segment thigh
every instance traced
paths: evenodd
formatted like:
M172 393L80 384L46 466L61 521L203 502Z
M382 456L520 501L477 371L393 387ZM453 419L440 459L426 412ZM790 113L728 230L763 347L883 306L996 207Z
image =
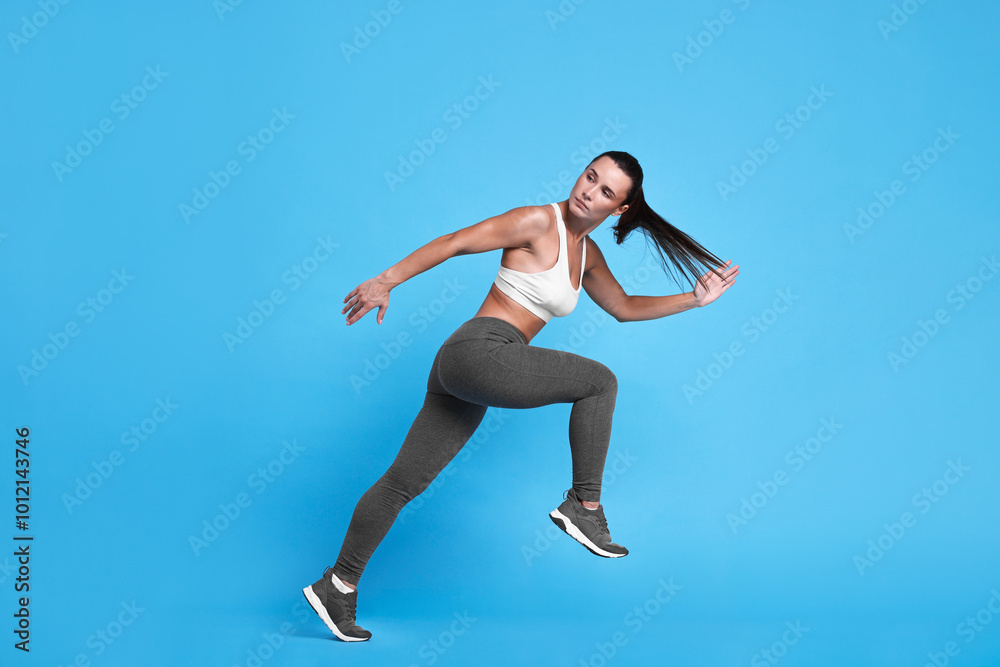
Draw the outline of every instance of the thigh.
M477 404L507 408L529 408L558 403L571 403L606 390L616 382L614 375L604 364L573 353L515 342L482 341L463 341L443 346L436 361L438 365L437 380L452 395Z
M388 470L387 476L405 481L404 487L413 495L421 493L458 453L477 429L488 407L468 402L451 395L427 392L422 407L410 428L399 452Z

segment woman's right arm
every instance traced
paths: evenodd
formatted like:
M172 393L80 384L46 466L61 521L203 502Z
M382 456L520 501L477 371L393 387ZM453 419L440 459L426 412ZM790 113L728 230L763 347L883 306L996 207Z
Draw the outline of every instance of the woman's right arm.
M454 256L478 253L504 248L528 246L550 223L543 207L526 206L517 208L454 232L438 237L413 252L375 277L363 282L345 297L342 315L348 311L346 324L350 325L370 310L377 307L376 322L381 324L388 305L389 291L396 286Z

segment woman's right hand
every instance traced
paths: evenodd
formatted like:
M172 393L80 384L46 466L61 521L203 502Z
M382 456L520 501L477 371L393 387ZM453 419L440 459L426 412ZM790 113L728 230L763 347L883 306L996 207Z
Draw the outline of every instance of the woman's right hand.
M347 304L342 311L342 315L349 310L345 324L349 325L358 320L373 308L378 307L376 318L378 324L381 324L388 305L390 288L388 283L376 277L363 282L345 297L344 302Z

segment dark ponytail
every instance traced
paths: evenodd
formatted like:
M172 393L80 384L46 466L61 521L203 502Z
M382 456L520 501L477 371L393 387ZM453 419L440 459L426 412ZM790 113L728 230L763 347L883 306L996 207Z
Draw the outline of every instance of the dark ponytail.
M650 208L645 200L642 187L643 173L638 161L628 153L620 151L608 151L594 158L593 162L604 156L610 157L615 163L632 181L632 187L624 198L628 208L620 217L612 229L617 244L621 244L637 228L641 229L649 240L653 240L663 262L665 272L680 286L679 281L673 269L677 270L691 286L708 269L720 274L717 269L723 266L724 262L685 233L672 225Z

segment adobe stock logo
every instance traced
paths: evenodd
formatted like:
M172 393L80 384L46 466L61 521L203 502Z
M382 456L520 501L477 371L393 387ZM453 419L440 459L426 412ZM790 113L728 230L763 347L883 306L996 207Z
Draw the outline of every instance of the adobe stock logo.
M54 333L48 332L49 342L42 344L40 350L32 347L29 365L19 364L16 369L25 386L49 366L82 330L81 324L76 319L70 319ZM112 270L112 276L106 286L77 305L76 312L84 325L89 324L117 298L134 279L134 275L129 274L124 266L120 271Z
M782 144L774 136L768 136L759 147L746 148L747 159L730 165L730 175L724 180L717 180L716 185L719 195L724 201L744 187L755 174L769 161L771 156L780 150ZM774 123L775 131L787 142L813 118L816 112L823 108L835 94L825 88L825 84L820 84L818 88L814 85L810 87L810 93L806 100L792 111L787 113Z
M248 492L241 491L234 497L232 502L225 501L217 505L219 512L207 519L203 519L197 533L191 533L188 537L188 543L196 557L213 543L240 518L253 503L253 499ZM283 446L279 453L265 465L259 467L247 477L247 486L258 495L263 494L298 458L307 448L303 445L299 445L294 437L291 442L283 441Z
M973 614L967 615L955 628L955 634L962 638L967 645L973 642L992 622L1000 617L1000 591L993 587L990 592L991 596L984 605ZM958 656L962 650L957 641L946 641L941 651L927 652L928 661L924 663L924 667L944 667L949 664L950 658Z
M674 63L679 73L683 73L685 67L693 64L726 30L726 26L734 24L739 16L729 8L721 10L717 18L706 19L701 23L705 29L692 36L688 36L684 52L674 51L672 55ZM745 11L751 4L751 0L732 0L741 11Z
M156 398L154 407L148 417L121 434L120 441L126 450L115 449L110 452L107 458L91 462L91 469L86 474L75 478L76 484L71 493L63 493L61 499L68 514L71 514L101 487L127 459L126 453L133 453L157 431L159 427L169 419L179 407L168 395L165 399Z
M590 162L597 155L606 151L622 134L628 125L622 122L618 116L612 117L606 116L601 131L592 138L589 142L580 144L569 156L569 163L574 166L574 171L566 170L561 170L555 180L546 180L539 183L542 189L533 196L525 199L526 205L545 205L560 198L565 189L573 184L579 174Z
M243 2L243 0L215 0L213 3L213 7L220 21L220 22L225 20L227 14L235 11Z
M872 192L872 198L866 205L857 207L857 217L853 223L848 222L843 225L843 230L849 242L853 245L857 237L865 233L888 212L890 208L906 194L908 186L900 179L893 179L884 190L877 189ZM900 166L903 176L908 176L911 183L916 183L939 160L942 155L950 150L961 136L953 131L950 125L947 129L939 127L934 139L918 153L914 154Z
M899 373L902 367L912 362L919 352L930 343L951 320L951 316L945 308L939 308L927 319L918 318L916 326L909 335L902 336L898 350L890 350L887 354L887 359L894 373ZM989 258L983 256L976 272L957 284L946 295L946 302L954 305L953 312L957 313L967 306L984 287L991 280L1000 272L1000 265L994 255Z
M364 369L359 373L352 373L348 379L356 395L360 395L362 389L371 386L404 352L416 340L408 330L401 330L392 341L380 343L381 352L376 353L373 357L366 358L363 363ZM451 306L468 287L457 279L446 279L439 296L420 306L410 314L408 321L417 333L422 333Z
M401 154L397 156L397 166L395 170L384 170L384 177L389 188L392 192L416 171L436 150L439 145L445 143L449 138L448 131L443 127L436 127L427 137L413 139L415 148L405 155ZM441 119L453 132L457 130L481 107L482 103L491 98L503 83L494 80L493 74L478 76L478 84L473 92L448 107L441 115Z
M25 45L38 34L38 31L48 25L49 21L59 13L62 6L67 5L71 0L38 0L37 5L41 11L34 12L30 17L26 15L21 17L21 26L18 32L8 32L7 38L15 54L19 53L20 48Z
M713 386L734 364L737 359L745 354L748 348L740 339L735 339L720 353L713 353L713 361L704 368L698 368L694 382L682 385L682 391L689 404L693 404L695 398L701 396ZM789 310L801 296L792 293L791 287L776 290L775 298L770 307L766 307L757 315L744 322L740 330L749 343L754 343L761 339L762 335L773 327L780 317Z
M565 23L576 11L578 6L584 4L587 0L562 0L555 10L550 9L545 11L544 15L551 30L556 30L560 23Z
M366 22L363 27L356 25L354 29L354 37L351 43L341 42L339 47L347 63L351 63L353 57L358 55L371 44L373 40L381 34L383 29L387 28L393 21L393 17L401 13L405 8L401 5L400 0L390 0L384 9L373 10L369 12L373 20Z
M88 636L85 642L86 648L90 650L94 658L101 656L110 649L113 645L139 617L145 611L145 607L139 607L135 598L129 603L123 600L120 604L121 609L114 618L100 627ZM70 664L77 666L88 667L93 664L93 660L86 651L79 651Z
M886 522L882 524L883 531L877 538L867 540L867 548L863 554L856 554L852 560L860 576L864 576L867 569L871 568L909 532L917 523L919 516L907 511L900 514L898 522ZM972 467L962 464L961 458L946 461L948 466L937 480L923 488L912 496L911 503L923 515L927 513L948 494L952 486L956 485Z
M200 186L193 187L191 200L182 202L178 206L179 214L186 224L190 223L192 218L199 215L230 185L234 178L242 173L244 167L239 160L234 158L227 161L219 171L210 170L206 181ZM265 125L261 126L255 133L248 135L236 146L235 151L242 157L245 164L253 162L275 140L276 136L285 130L296 115L288 112L287 107L273 107L271 116Z
M246 316L237 316L235 330L223 332L222 339L231 355L239 345L243 344L274 315L278 307L286 303L288 296L281 288L274 288L264 299L254 299L252 308ZM339 244L333 242L328 234L326 238L318 237L311 253L289 267L281 276L282 283L290 286L287 292L292 293L298 290L331 256L334 249L339 248Z
M665 608L674 598L682 586L673 582L673 577L666 580L661 578L656 582L659 586L651 597L642 604L636 606L623 617L623 624L631 629L634 635L642 631L650 621ZM611 635L607 641L599 641L594 644L596 650L585 658L579 658L578 663L579 667L605 667L618 653L620 649L629 643L630 637L623 630L618 630Z
M892 4L892 11L887 19L880 19L876 25L883 37L883 39L887 41L892 33L900 30L902 26L906 24L911 17L917 13L928 0L905 0L900 4Z
M751 667L764 667L775 664L782 658L787 655L790 647L798 643L805 633L810 629L802 626L801 621L797 620L794 624L787 620L785 624L786 629L783 633L781 639L775 641L768 647L759 651L750 660Z
M832 417L828 419L824 417L820 419L820 425L814 436L810 437L803 443L787 451L784 460L790 469L786 472L785 468L778 468L768 477L756 483L757 490L741 497L739 507L735 513L731 512L726 515L726 521L734 535L751 521L780 491L781 487L788 485L795 475L822 452L824 446L831 442L845 426Z
M85 158L93 154L95 150L118 127L110 117L103 117L94 128L85 128L80 132L83 137L74 144L66 144L63 161L55 160L51 163L52 170L60 184L67 175L83 164ZM119 122L123 121L145 101L151 92L157 89L170 72L163 72L159 65L154 68L148 65L145 69L145 74L139 83L112 100L109 105L109 109L117 118Z
M418 656L428 665L433 665L455 644L458 638L465 634L479 618L470 616L469 611L464 609L463 613L453 612L454 621L450 623L449 628L442 631L434 638L423 643L417 651ZM408 667L420 667L415 663L411 663Z

